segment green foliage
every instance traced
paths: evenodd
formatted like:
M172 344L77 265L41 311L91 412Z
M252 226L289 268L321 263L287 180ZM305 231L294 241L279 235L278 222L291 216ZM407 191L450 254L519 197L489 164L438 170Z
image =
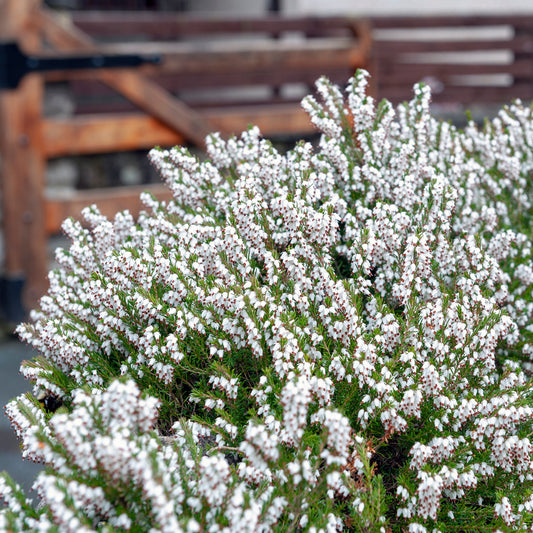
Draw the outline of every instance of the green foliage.
M153 150L149 157L174 195L168 204L144 194L145 211L136 221L126 212L109 221L93 207L83 211L87 227L69 219L63 227L73 241L69 250L58 251L59 268L50 275L51 286L30 323L18 331L41 355L23 366L22 372L35 384L35 394L53 395L64 407L53 413L28 394L11 402L7 410L26 456L47 466L36 482L40 503L35 508L5 475L0 487L8 506L0 515L0 526L13 531L330 531L393 532L527 530L533 522L532 423L532 343L531 173L533 169L533 115L518 102L480 129L470 122L463 132L430 116L428 87L416 86L414 99L395 110L387 100L377 105L366 93L366 73L358 72L344 94L323 78L317 84L320 101L308 96L302 104L323 135L317 147L303 141L283 156L253 128L228 142L215 135L209 137L207 160L199 161L183 148Z

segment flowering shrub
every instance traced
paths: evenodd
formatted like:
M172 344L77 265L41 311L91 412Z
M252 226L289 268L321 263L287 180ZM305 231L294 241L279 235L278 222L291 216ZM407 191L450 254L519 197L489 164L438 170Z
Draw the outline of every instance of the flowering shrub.
M150 159L172 191L174 200L166 204L144 195L146 210L136 221L126 212L109 221L93 207L83 212L87 227L68 219L63 226L73 245L56 253L60 267L50 274L50 289L29 323L17 330L41 355L22 366L22 373L36 385L34 393L64 404L54 413L28 393L6 406L26 458L46 464L35 483L40 503L35 506L5 474L0 485L7 506L0 514L0 528L16 531L410 531L519 531L533 528L532 387L533 326L530 176L533 169L533 115L517 101L480 129L471 123L463 132L430 116L428 87L416 86L413 100L395 110L387 100L378 105L366 94L367 74L360 70L348 85L345 96L325 79L316 82L320 101L308 96L302 103L322 135L317 147L302 142L283 156L254 128L226 142L215 134L208 139L208 160L199 161L182 148L151 151Z

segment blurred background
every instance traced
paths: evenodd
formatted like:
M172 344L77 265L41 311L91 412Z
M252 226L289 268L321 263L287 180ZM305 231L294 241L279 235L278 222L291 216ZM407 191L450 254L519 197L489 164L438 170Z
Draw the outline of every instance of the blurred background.
M44 293L56 246L68 246L61 234L61 223L68 215L78 218L82 208L95 202L108 217L125 208L136 214L140 210L139 193L147 189L163 200L169 196L145 157L150 147L183 144L202 157L205 135L215 130L227 137L255 124L283 150L300 138L317 139L298 102L313 89L314 81L323 74L343 86L358 67L371 72L371 93L376 99L388 98L396 104L411 98L413 84L422 80L433 89L433 113L462 127L467 108L477 122L494 115L500 106L518 97L529 104L533 94L533 3L529 0L382 0L373 3L366 0L79 0L0 0L0 406L30 388L17 373L21 361L32 357L31 349L15 340L13 330ZM21 461L17 442L4 415L0 415L0 471L5 469L28 489L40 466Z

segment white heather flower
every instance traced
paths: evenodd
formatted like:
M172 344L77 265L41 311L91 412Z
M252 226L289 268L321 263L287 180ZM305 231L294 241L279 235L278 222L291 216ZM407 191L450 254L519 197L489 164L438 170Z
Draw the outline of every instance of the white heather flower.
M327 442L327 446L324 450L321 455L325 460L327 464L337 464L340 466L346 464L349 454L349 448L352 440L351 435L351 428L348 419L340 413L336 411L324 410L322 421L323 426L327 429L328 435Z
M402 472L392 510L399 528L412 532L436 531L435 522L446 525L458 515L455 506L475 512L479 491L496 485L503 494L487 527L521 528L531 511L532 453L529 431L533 410L529 404L533 349L532 250L529 226L533 164L533 111L517 101L480 129L471 121L463 131L430 117L430 87L416 86L413 101L395 108L388 102L377 104L367 93L368 73L358 70L344 93L323 78L317 82L317 94L301 103L323 135L316 145L304 141L282 155L254 128L229 141L214 133L206 140L208 160L199 160L182 147L150 151L150 160L172 192L173 199L163 203L143 193L144 210L136 220L127 211L107 220L94 205L83 212L84 225L69 219L63 226L72 243L69 249L56 251L58 267L49 277L50 289L19 333L40 355L21 369L38 394L52 395L66 404L62 412L53 415L28 395L15 400L6 408L26 457L46 463L49 471L36 482L43 504L31 513L21 492L6 481L0 486L9 506L0 513L0 528L36 531L136 527L161 531L271 531L289 524L314 531L335 531L348 526L342 506L349 500L364 520L383 502L369 501L370 496L387 494L378 480ZM363 528L388 531L387 517L376 517ZM317 513L313 503L328 498L328 512Z
M230 477L229 465L222 457L216 455L208 457L204 455L200 462L200 475L198 487L198 491L206 500L209 506L219 507L223 502L228 490L227 484Z
M516 519L515 515L513 514L513 510L509 500L507 497L502 497L501 502L495 503L495 511L496 515L502 518L506 525L512 526Z
M284 407L283 418L282 442L283 441L290 445L296 445L302 438L307 421L307 408L311 399L310 384L306 378L301 377L287 383L282 392L281 403Z
M418 477L422 480L417 489L418 502L417 515L425 519L429 517L435 520L440 506L440 501L443 485L443 481L440 475L429 476L424 472L419 472Z

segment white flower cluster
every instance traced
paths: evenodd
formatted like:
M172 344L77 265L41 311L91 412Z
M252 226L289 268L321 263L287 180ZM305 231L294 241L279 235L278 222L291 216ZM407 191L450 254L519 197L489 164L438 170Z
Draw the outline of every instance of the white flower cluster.
M68 220L64 227L74 244L58 254L59 269L50 275L50 287L31 323L19 327L19 334L41 354L22 369L38 391L61 398L70 414L45 415L28 396L12 402L7 409L28 457L46 462L54 470L36 480L44 511L32 514L5 480L2 491L11 509L0 514L13 530L23 530L29 520L57 525L62 530L105 527L131 529L140 522L158 530L190 531L385 530L436 531L451 520L456 528L521 530L533 523L531 426L533 419L532 385L533 325L530 175L533 169L533 113L517 101L481 130L472 123L463 131L433 119L429 112L430 92L418 85L413 100L395 110L386 100L378 105L366 92L367 74L360 70L347 86L347 96L323 78L316 83L320 100L308 96L302 104L323 134L317 146L303 142L283 156L254 127L237 139L208 138L207 161L200 162L182 148L151 151L150 159L172 191L174 199L168 204L143 195L146 211L136 221L126 212L109 221L93 207L84 211L86 226Z
M25 499L20 490L4 478L0 478L0 490L9 507L9 513L0 514L0 530L43 531L87 532L98 530L148 530L172 532L199 531L198 511L208 507L209 511L202 526L214 531L269 531L283 509L283 502L271 500L269 491L254 494L242 483L236 485L232 483L229 465L221 454L194 458L181 428L174 439L162 442L154 432L157 416L157 401L152 397L143 398L137 385L132 381L114 381L104 392L94 388L90 393L78 389L72 401L72 412L57 414L50 421L49 431L38 438L35 453L54 473L40 473L34 485L41 501L37 509L32 508L32 502ZM216 526L221 520L227 524L225 528Z

